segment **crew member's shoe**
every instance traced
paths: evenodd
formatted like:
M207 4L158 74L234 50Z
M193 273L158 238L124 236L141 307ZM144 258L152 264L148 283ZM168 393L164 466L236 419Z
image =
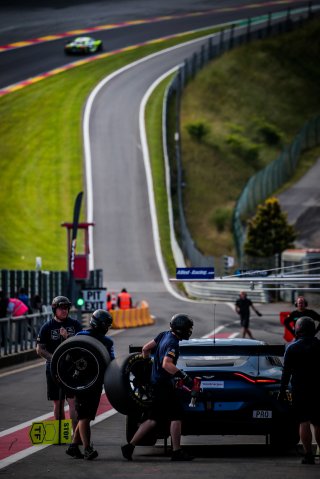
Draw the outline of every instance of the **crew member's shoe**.
M92 460L98 457L98 452L91 446L89 446L85 448L84 453L84 459L87 460Z
M178 449L178 450L172 452L171 460L174 461L190 461L194 459L195 458L187 453L187 452L182 449Z
M310 454L305 454L305 455L301 461L301 464L315 464L315 462L313 454L308 453Z
M135 446L130 443L128 443L124 445L121 447L121 449L123 457L129 461L132 461L132 456Z
M76 444L70 444L66 451L66 454L74 458L78 459L82 459L84 458L84 454L82 454L80 450L78 445Z

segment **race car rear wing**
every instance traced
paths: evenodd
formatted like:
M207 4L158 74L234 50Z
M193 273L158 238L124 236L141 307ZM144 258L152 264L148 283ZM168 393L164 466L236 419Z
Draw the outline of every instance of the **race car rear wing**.
M207 345L180 345L180 356L272 356L283 357L285 352L285 345L270 345L266 344L262 345L218 345L214 343ZM142 346L129 345L129 353L141 353L142 350Z

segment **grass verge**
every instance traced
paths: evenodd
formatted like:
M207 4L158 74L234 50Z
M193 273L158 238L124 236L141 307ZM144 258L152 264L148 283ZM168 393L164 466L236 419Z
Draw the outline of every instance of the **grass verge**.
M65 229L59 226L66 221L72 221L73 204L77 193L83 189L82 113L86 99L96 84L107 75L140 58L182 42L208 34L210 31L203 31L136 48L129 51L92 62L52 77L0 98L0 160L1 176L0 203L1 207L0 226L0 269L35 269L35 257L42 257L43 270L67 270L67 245ZM82 220L86 216L83 207Z

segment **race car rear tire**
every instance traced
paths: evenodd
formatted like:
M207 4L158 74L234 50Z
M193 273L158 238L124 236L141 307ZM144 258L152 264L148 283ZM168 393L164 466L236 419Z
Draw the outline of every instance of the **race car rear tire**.
M119 412L126 415L145 409L150 405L151 399L151 390L150 379L152 363L150 359L143 359L142 355L138 353L134 353L127 356L122 356L112 361L105 373L104 384L106 394L112 406Z
M67 392L72 394L83 391L87 392L94 388L97 384L103 383L104 374L106 369L110 362L110 356L105 346L98 340L92 337L82 335L71 337L64 341L55 351L52 357L51 366L51 375L55 382Z

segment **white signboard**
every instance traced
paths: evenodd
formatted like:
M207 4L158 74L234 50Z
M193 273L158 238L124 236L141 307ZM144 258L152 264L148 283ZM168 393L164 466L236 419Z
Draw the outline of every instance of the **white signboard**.
M106 288L101 288L97 289L88 289L82 290L82 292L84 303L82 307L82 311L91 312L93 312L98 309L106 309Z

